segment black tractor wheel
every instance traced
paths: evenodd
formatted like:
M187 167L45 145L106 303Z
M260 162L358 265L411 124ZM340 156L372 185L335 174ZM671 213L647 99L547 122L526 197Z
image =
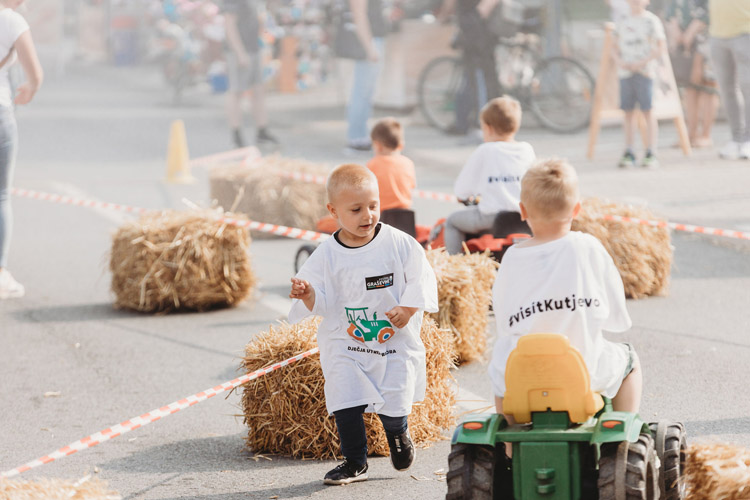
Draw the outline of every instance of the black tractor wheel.
M627 500L654 500L658 498L659 491L658 482L659 472L656 465L657 459L653 439L649 434L641 434L638 441L632 443L625 441L618 443L611 443L602 445L599 466L599 500L614 500L623 498Z
M295 256L294 265L294 269L295 273L298 273L304 263L310 256L315 250L317 246L309 244L305 244L299 248Z
M648 424L654 437L655 450L660 461L660 477L659 484L662 500L682 500L685 496L685 484L682 476L685 468L687 447L685 429L681 423L662 421Z
M513 500L512 485L512 476L509 464L509 459L505 456L504 443L497 443L496 447L459 443L452 445L449 457L449 470L447 474L448 493L445 500Z

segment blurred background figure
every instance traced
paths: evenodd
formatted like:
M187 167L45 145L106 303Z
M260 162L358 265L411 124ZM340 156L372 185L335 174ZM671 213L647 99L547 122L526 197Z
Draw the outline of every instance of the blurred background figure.
M715 79L708 58L709 49L707 28L708 22L707 0L670 0L665 13L665 25L670 56L677 84L684 89L684 102L686 122L690 141L693 147L708 147L712 145L711 132L718 106L718 99Z
M268 119L262 73L262 62L260 48L259 35L262 29L257 0L224 0L224 14L228 52L227 57L227 65L229 81L229 90L227 100L227 116L234 146L241 148L247 145L242 133L242 100L246 92L251 92L251 109L256 129L256 142L278 143L278 141L267 129Z
M23 297L25 288L13 278L7 268L12 226L12 216L10 198L10 188L15 164L18 142L17 129L13 106L29 104L42 84L43 71L38 59L28 23L16 10L24 0L0 0L0 83L0 299ZM9 67L19 60L27 81L13 89L9 73Z

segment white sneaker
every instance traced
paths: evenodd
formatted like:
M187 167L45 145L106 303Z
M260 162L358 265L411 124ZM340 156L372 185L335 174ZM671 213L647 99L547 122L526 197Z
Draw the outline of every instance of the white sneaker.
M734 141L730 141L722 147L719 151L719 156L724 159L735 160L740 159L740 150L741 146L740 143Z
M749 141L742 143L739 148L739 157L742 159L750 159L750 141Z
M0 299L17 298L23 297L25 293L24 287L13 278L10 272L6 269L2 269L0 272Z

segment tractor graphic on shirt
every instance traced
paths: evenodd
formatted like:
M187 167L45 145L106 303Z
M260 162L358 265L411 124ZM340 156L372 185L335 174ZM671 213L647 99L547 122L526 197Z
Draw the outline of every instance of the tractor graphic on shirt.
M384 343L390 339L395 333L393 328L390 322L386 320L377 320L377 312L373 313L372 320L368 319L367 308L351 308L345 307L349 326L346 332L354 339L364 343L369 341L376 340L380 343Z

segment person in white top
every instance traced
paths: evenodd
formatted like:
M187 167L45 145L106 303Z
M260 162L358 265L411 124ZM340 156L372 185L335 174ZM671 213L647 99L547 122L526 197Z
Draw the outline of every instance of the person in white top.
M455 195L462 201L479 200L477 204L451 214L446 220L444 237L446 250L451 254L462 253L462 244L467 234L492 229L497 214L504 211L518 212L521 178L535 160L534 149L526 142L516 142L515 136L520 126L522 114L520 103L512 98L504 96L492 100L484 106L479 117L484 141L471 155L456 180L454 186Z
M328 209L341 228L317 248L292 280L290 298L294 299L288 320L296 322L311 314L323 317L317 333L321 364L325 379L324 387L327 411L335 417L345 461L326 474L324 484L344 484L367 479L367 444L362 412L376 412L383 424L390 448L392 464L396 470L406 470L414 461L415 451L407 428L407 418L413 403L424 399L426 383L425 348L419 336L424 312L438 311L436 278L422 248L415 239L403 232L380 222L378 182L374 174L362 165L347 164L334 168L327 181Z
M589 370L592 389L612 399L614 410L638 412L642 389L642 375L639 360L631 345L607 341L601 331L622 332L630 328L631 321L627 311L622 280L612 259L598 240L591 235L571 231L572 220L580 210L577 176L573 167L563 160L553 159L539 162L526 173L522 181L520 211L532 230L533 237L511 247L505 254L493 287L493 306L497 322L497 337L489 368L498 413L502 413L506 387L505 368L508 357L521 336L532 333L559 333L568 337L572 345L580 351ZM506 415L506 419L512 424L515 420Z
M0 299L23 297L25 288L13 278L7 267L12 225L12 217L10 199L10 185L15 165L18 141L16 122L13 105L24 105L30 102L42 84L43 72L38 59L27 21L14 10L22 4L24 0L0 0ZM14 100L9 73L9 67L19 60L26 76L26 81L16 88Z

